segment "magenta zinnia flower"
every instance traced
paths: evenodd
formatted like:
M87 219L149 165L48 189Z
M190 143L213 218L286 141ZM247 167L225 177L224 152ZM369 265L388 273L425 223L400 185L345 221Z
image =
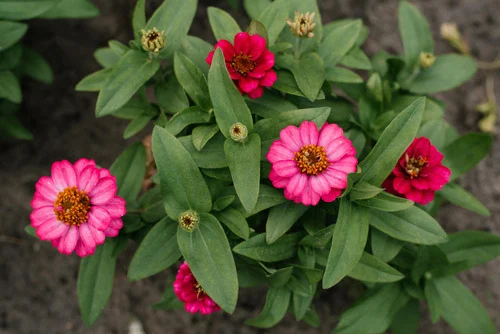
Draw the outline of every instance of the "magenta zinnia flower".
M116 195L117 189L115 177L111 175L109 170L104 168L97 168L94 161L82 158L73 165L65 160L53 163L51 170L51 177L42 176L36 184L36 190L31 205L34 210L30 216L32 226L41 240L50 240L60 253L70 254L75 250L78 255L82 257L93 254L97 245L104 243L106 237L116 237L123 224L121 218L125 213L125 200Z
M264 38L258 35L250 35L246 32L240 32L234 36L234 46L228 40L221 40L214 46L214 50L209 53L205 61L211 66L214 52L219 46L222 50L229 73L240 93L246 93L249 97L253 99L261 97L264 91L263 87L271 87L277 79L276 73L272 68L275 62L274 55L266 47L266 42Z
M357 164L356 153L351 141L345 137L343 131L338 125L325 123L319 132L314 122L304 121L299 128L291 125L280 131L280 139L273 142L266 157L272 166L269 177L275 188L284 188L284 194L287 199L306 205L317 205L320 199L326 202L333 202L347 186L347 174L355 172Z
M193 314L199 311L202 314L206 315L220 310L220 308L206 293L200 285L192 273L186 261L180 267L173 285L175 294L176 294L179 300L183 302L185 306L185 310Z
M386 191L395 195L406 198L420 204L424 205L433 200L435 191L439 190L450 180L451 171L446 167L442 165L443 155L431 143L428 138L425 137L415 138L399 160L392 172L382 184Z

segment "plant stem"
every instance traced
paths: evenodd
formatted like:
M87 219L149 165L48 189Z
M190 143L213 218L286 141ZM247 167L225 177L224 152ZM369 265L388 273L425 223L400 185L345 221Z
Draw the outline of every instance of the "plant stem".
M300 59L300 38L298 37L296 37L295 46L295 59L298 60Z

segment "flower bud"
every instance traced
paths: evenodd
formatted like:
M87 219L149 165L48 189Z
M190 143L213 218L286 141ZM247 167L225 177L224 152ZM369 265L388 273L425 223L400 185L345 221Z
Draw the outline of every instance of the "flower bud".
M375 100L380 102L383 101L383 88L381 78L379 74L377 73L372 73L368 79L366 85L367 88Z
M165 46L166 42L166 36L164 31L160 32L154 27L154 28L146 31L141 29L142 35L141 42L144 50L155 53L159 53L161 49Z
M185 231L190 232L195 231L193 230L197 228L199 222L199 218L198 214L194 211L192 210L188 210L179 215L178 220L179 224Z
M233 124L230 129L230 135L233 140L240 143L246 141L246 140L248 136L248 131L246 126L239 122L234 124Z
M446 40L455 48L459 51L464 54L469 54L470 52L469 47L466 41L462 37L460 32L457 27L456 23L442 23L440 29L440 34L442 38Z
M307 37L311 38L314 37L314 29L316 25L313 21L315 13L306 12L305 14L297 12L296 10L295 15L293 22L291 19L287 18L287 23L290 28L291 32L297 37Z
M431 67L434 63L436 59L436 58L433 53L429 52L421 52L420 55L419 60L419 64L421 68L427 68Z

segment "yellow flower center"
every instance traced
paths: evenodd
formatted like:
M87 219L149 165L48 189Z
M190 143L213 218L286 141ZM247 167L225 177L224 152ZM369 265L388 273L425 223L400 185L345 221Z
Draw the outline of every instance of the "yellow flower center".
M306 173L308 175L316 175L321 173L328 168L329 164L325 150L323 146L311 145L307 145L302 147L299 152L295 152L294 160L296 161L298 167L302 173Z
M410 176L411 179L418 177L419 174L423 167L427 166L428 165L427 158L423 157L413 158L415 157L409 158L408 154L405 155L406 164L405 169L406 173Z
M197 290L197 299L200 300L202 299L205 293L204 289L203 289L199 283L197 283L194 285L196 292Z
M233 59L230 64L234 70L244 76L249 72L253 70L256 65L256 63L255 62L251 60L250 56L241 52L238 54L234 55Z
M54 204L54 211L57 219L65 224L73 226L79 226L83 223L87 222L88 216L88 211L91 209L90 200L86 192L80 190L75 186L71 187L68 187L58 194Z

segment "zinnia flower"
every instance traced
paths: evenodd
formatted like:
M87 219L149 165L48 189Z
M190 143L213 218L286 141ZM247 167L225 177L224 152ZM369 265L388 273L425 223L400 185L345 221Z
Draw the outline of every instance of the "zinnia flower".
M284 194L287 199L306 205L317 205L320 199L326 202L333 202L347 186L347 175L355 171L358 162L355 156L356 152L350 140L344 136L343 130L337 125L325 123L319 132L314 122L304 121L299 128L291 125L280 131L280 139L273 142L266 157L272 166L269 177L274 187L279 188L284 188Z
M106 237L116 237L123 224L121 218L125 213L125 200L116 195L117 189L115 177L111 175L109 170L104 168L97 168L94 161L82 158L73 165L65 160L53 163L51 170L51 177L42 176L36 184L36 190L31 205L34 210L30 216L32 226L41 240L50 240L61 254L70 254L75 250L78 255L82 257L93 254L97 245L104 243Z
M277 79L276 71L271 70L275 63L274 56L266 47L266 42L264 38L258 35L250 35L245 32L240 32L234 36L234 46L228 40L221 40L214 46L214 50L209 53L205 61L211 66L215 50L220 47L223 53L228 71L231 78L240 92L248 94L250 98L255 99L261 97L264 91L263 87L271 87Z
M176 277L176 279L173 284L174 291L180 301L182 301L185 305L185 310L193 314L199 311L202 314L206 315L220 310L220 308L206 293L197 281L191 271L186 261L181 265Z
M446 167L442 165L443 154L438 151L431 143L429 139L425 137L415 138L399 160L392 172L382 184L386 191L395 195L406 198L420 204L424 205L433 200L435 191L439 190L450 180L451 171Z

